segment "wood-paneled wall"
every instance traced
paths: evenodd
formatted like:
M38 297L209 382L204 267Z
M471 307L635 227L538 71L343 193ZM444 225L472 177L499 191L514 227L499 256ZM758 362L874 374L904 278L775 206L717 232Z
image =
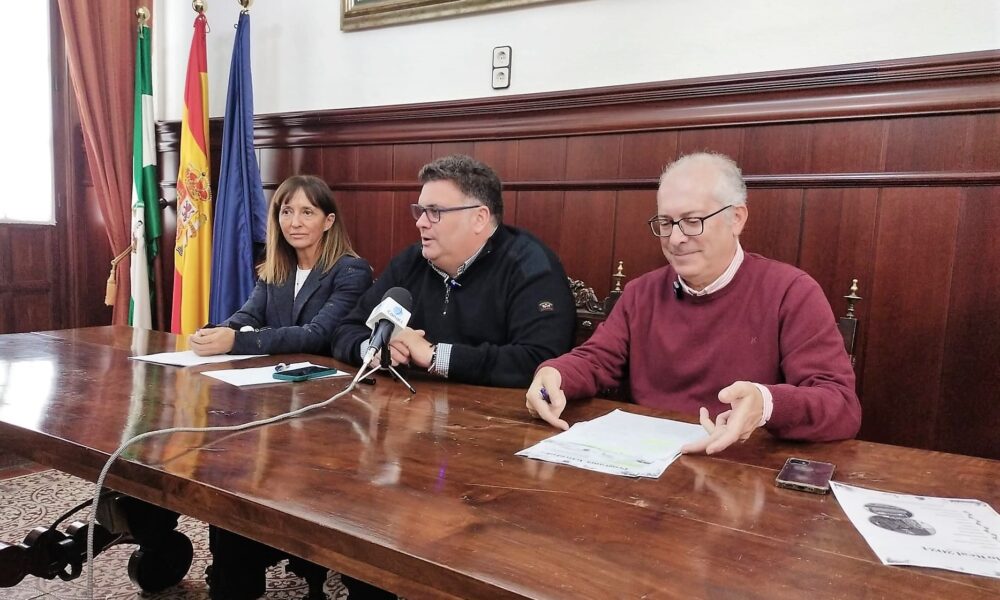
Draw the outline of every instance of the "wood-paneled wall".
M273 190L284 177L297 173L317 173L333 186L357 249L380 271L394 254L417 239L407 205L418 198L417 169L433 158L455 152L468 153L492 165L505 183L505 221L535 232L561 256L570 276L588 282L601 297L609 291L613 266L620 259L631 277L665 263L644 222L654 212L657 178L664 165L683 153L707 149L728 154L741 164L748 181L750 220L742 241L746 249L800 266L820 282L837 314L843 314L851 278L860 280L858 386L864 408L864 439L1000 458L995 432L1000 423L1000 246L995 236L1000 220L1000 51L962 55L568 92L430 104L259 116L254 131L266 190ZM177 159L178 123L158 126L163 197L172 201Z
M37 325L50 323L59 298L59 291L54 278L56 258L54 254L56 247L53 228L48 226L6 224L0 227L0 331L10 332L27 331ZM21 249L33 249L26 252Z

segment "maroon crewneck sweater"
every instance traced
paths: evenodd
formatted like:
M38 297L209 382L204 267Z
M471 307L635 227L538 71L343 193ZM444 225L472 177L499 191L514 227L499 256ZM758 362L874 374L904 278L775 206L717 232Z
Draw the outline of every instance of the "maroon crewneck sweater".
M807 273L789 265L748 253L732 281L720 291L701 297L685 295L678 299L673 288L677 273L669 266L647 273L628 284L610 315L587 342L567 354L541 364L559 369L567 398L591 397L603 389L618 387L627 365L632 398L638 404L697 415L700 406L706 406L713 417L731 407L718 401L717 392L736 381L743 380L766 385L773 395L773 412L765 428L780 438L813 441L828 441L855 437L860 426L861 408L855 389L854 373L830 307L819 285Z

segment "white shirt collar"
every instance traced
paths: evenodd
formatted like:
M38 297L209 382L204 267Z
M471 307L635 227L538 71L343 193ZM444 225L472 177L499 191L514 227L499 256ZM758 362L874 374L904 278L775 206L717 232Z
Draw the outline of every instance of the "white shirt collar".
M303 286L310 274L312 269L303 269L297 266L296 269L296 273L294 285L293 297L296 297L300 290Z
M730 264L727 268L718 278L703 289L704 290L697 291L687 285L685 281L678 275L677 279L684 292L692 296L705 296L721 290L731 282L744 259L744 251L737 240L737 246L735 254Z

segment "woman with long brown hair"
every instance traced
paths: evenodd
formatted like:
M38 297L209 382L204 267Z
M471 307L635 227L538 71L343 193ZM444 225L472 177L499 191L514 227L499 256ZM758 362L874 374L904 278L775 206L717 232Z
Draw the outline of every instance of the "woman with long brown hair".
M322 179L307 175L296 175L285 180L275 192L269 204L265 260L258 268L258 282L250 297L241 309L220 326L200 329L190 337L190 347L198 355L300 353L329 354L333 333L345 315L354 307L358 298L372 284L372 271L368 263L355 253L330 189Z

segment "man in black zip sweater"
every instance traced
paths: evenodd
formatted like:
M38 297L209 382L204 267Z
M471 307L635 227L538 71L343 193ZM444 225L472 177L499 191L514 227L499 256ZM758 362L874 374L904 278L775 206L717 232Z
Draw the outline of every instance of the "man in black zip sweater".
M574 334L575 308L564 270L555 254L529 233L502 224L503 207L499 177L487 166L467 156L455 155L436 160L419 171L423 185L418 204L411 205L421 241L396 257L335 331L332 346L335 358L359 365L371 332L364 322L387 290L397 286L407 289L413 296L411 324L390 342L393 360L452 380L481 385L527 388L539 363L569 351ZM284 552L213 526L210 537L214 559L209 587L213 599L251 600L263 592L264 568L287 556ZM391 600L396 595L361 580L341 575L350 600ZM315 583L324 581L326 569L296 558L292 564Z
M393 362L423 369L451 380L481 385L516 387L528 385L539 363L567 351L572 345L575 309L563 267L554 253L529 233L502 224L503 206L500 180L490 167L467 156L455 155L436 160L422 168L418 176L423 185L418 204L410 205L421 241L397 255L336 331L332 347L335 358L359 365L371 331L365 325L368 316L389 288L404 287L414 296L409 326L390 342Z

